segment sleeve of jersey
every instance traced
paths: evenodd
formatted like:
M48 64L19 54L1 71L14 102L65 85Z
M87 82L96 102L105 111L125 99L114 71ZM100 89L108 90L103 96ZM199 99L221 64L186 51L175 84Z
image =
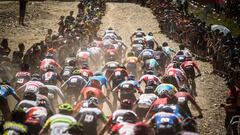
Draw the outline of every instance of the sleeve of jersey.
M50 116L49 120L48 118L45 124L44 123L43 129L49 129L50 124L52 120Z
M10 86L9 85L7 89L11 92L12 95L16 95L16 93L15 89Z

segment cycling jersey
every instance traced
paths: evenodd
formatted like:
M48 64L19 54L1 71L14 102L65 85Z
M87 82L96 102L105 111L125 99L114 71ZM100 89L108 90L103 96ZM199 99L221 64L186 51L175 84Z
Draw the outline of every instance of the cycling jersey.
M102 99L104 96L101 90L93 87L86 87L81 91L81 95L82 94L84 99L87 99L88 97L88 95L90 92L94 94L95 95L91 95L99 99Z
M142 60L144 60L149 59L154 57L154 50L150 49L145 49L139 54L138 58Z
M103 121L104 123L106 120L106 118L102 112L102 111L97 108L82 108L76 116L76 120L83 124L85 130L84 131L85 134L90 135L97 135L97 127L98 121L99 119Z
M30 80L31 78L31 74L29 72L25 72L19 71L21 72L17 72L15 76L16 84L19 86L24 84Z
M23 125L23 124L10 121L8 121L4 123L3 128L3 135L11 135L9 134L14 135L20 135L27 134L28 132L27 126Z
M169 56L172 54L170 53L174 51L170 48L171 47L166 46L168 47L162 47L163 51Z
M125 109L118 109L120 110L116 110L115 113L114 111L111 117L110 118L111 122L112 120L112 124L116 124L119 123L124 122L123 119L124 114L128 113L132 113L137 119L137 115L134 111Z
M137 103L139 108L150 108L153 102L158 98L155 94L151 93L149 94L140 94L142 95L138 98L138 102Z
M99 76L94 76L90 78L89 79L89 80L86 86L93 86L91 85L92 81L96 80L97 81L101 84L99 84L100 86L99 85L100 90L104 85L107 89L109 86L108 81L106 77L102 75L97 75Z
M63 93L62 93L61 89L54 85L45 85L48 89L49 91L48 96L53 98L54 99L58 98L56 97L59 96L62 100L63 102L65 98Z
M71 78L72 73L76 68L72 66L65 66L61 74L63 79L63 80L67 80L70 76Z
M44 87L45 86L42 82L38 81L28 81L28 82L24 84L24 85L17 89L17 91L22 91L20 90L24 89L24 92L29 92L30 91L36 93L37 93L40 87Z
M16 92L11 86L7 85L0 85L0 97L6 99L7 99L7 96L10 95L17 95Z
M45 73L42 75L42 80L44 84L52 85L56 85L57 84L57 80L61 81L62 79L57 73L52 71L49 71Z
M47 120L45 124L44 125L43 129L50 129L50 135L70 135L68 134L70 133L64 132L68 129L69 125L76 124L76 121L74 117L62 114L56 114L54 115L48 119Z
M35 101L25 99L21 101L20 101L18 105L17 104L17 108L20 108L24 110L25 111L27 111L29 108L37 106L37 105L36 101Z
M134 135L135 133L135 129L134 131L135 127L135 124L131 123L123 122L121 123L119 123L113 126L111 130L112 134L125 135Z
M138 62L138 58L134 56L130 56L132 57L127 57L126 59L126 63L131 64L136 64Z
M145 74L147 75L144 75L140 78L139 82L145 81L143 82L147 85L148 85L150 81L151 82L153 83L151 84L157 85L161 83L159 78L155 75Z
M79 59L81 61L88 61L89 57L90 57L90 53L87 51L78 51L76 56L78 60Z
M170 128L175 128L179 125L181 121L175 114L171 113L161 112L157 112L159 113L154 114L150 120L151 121L151 125L155 125L157 126L153 126L157 129L162 129L167 128L172 129Z
M31 124L36 125L34 124L38 125L38 124L42 126L43 126L47 118L48 114L46 108L42 107L32 107L30 108L26 111L27 115L26 122L24 123L29 124Z
M184 72L180 69L174 68L169 68L171 69L167 70L166 74L170 76L176 77L175 78L176 80L179 88L181 88L181 87L184 83L185 82L187 81L187 77L186 77Z
M126 77L127 79L128 75L127 71L121 68L116 68L112 74L109 78L109 82L112 81L112 86L115 87L119 84L125 80Z
M81 76L88 79L88 78L93 76L93 72L89 69L80 69L80 72Z
M43 59L40 63L40 70L45 72L48 66L51 65L52 65L56 68L62 69L61 68L61 67L55 60L47 58Z
M86 84L86 80L82 77L79 75L75 75L71 76L67 81L66 80L62 86L63 88L66 84L69 90L72 89L78 89L80 91Z

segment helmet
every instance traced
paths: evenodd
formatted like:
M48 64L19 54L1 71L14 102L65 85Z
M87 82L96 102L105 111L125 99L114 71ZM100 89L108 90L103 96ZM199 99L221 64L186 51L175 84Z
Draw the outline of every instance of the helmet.
M23 97L24 99L29 100L36 101L37 97L35 93L31 91L28 91L24 93Z
M148 33L149 36L153 36L153 33L151 32Z
M134 56L134 52L128 52L127 56L129 57Z
M168 43L167 42L163 42L162 46L164 47L168 46Z
M148 70L147 69L146 74L154 75L154 71L152 70Z
M192 57L185 57L185 61L192 61Z
M137 117L134 113L130 112L126 112L123 116L123 121L126 122L131 123L135 123L137 121Z
M70 60L69 62L69 66L71 66L75 67L76 65L76 60L72 59L74 60Z
M162 106L161 104L158 108L158 112L164 112L169 113L173 113L174 111L170 106L166 105Z
M178 51L176 55L184 55L184 52L182 51Z
M60 105L59 106L58 108L60 112L72 112L73 110L73 109L72 105L68 104L69 103L65 103Z
M157 93L159 97L170 97L174 96L174 95L176 92L176 87L171 84L160 84L156 89Z
M95 108L98 104L99 103L97 98L95 97L90 97L87 102L88 102L89 107L90 106L94 106Z
M178 90L184 92L188 92L189 90L188 86L185 84Z
M81 75L81 71L78 69L75 70L71 73L74 75Z
M140 33L136 33L136 37L140 38L144 36Z
M133 106L133 101L129 99L123 99L121 102L121 108L124 109L128 109L126 108L131 109Z
M48 65L46 68L47 71L54 71L55 69L56 68L52 65Z
M174 62L173 64L173 68L180 68L181 63L179 62Z
M96 71L94 74L94 76L99 76L103 75L101 71Z
M37 106L40 106L46 108L47 106L47 101L45 99L41 99L37 101Z
M123 64L119 64L118 67L126 70L126 68Z
M44 57L50 59L54 59L54 54L50 53L49 53Z
M109 27L108 30L113 30L113 28L111 27Z
M41 76L39 74L35 73L36 74L32 74L31 79L33 81L40 81L41 80Z
M135 80L135 75L131 74L128 76L128 80Z
M82 65L82 69L89 69L89 67L88 63L83 63Z

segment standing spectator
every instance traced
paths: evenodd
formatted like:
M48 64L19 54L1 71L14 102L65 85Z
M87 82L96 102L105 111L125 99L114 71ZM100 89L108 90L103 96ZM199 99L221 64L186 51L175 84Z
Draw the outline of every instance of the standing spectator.
M19 64L19 66L22 62L22 57L23 59L25 49L25 45L22 43L21 43L18 45L19 51L15 51L13 52L12 61L13 64Z
M25 26L24 21L25 14L26 10L26 6L28 1L26 0L19 0L19 24Z
M6 39L4 38L1 43L0 46L0 55L5 56L3 55L8 56L10 54L11 50L8 46L8 39Z

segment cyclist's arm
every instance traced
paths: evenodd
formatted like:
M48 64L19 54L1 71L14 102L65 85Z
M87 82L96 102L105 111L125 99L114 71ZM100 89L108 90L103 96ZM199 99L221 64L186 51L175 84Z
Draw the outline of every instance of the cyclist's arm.
M43 127L39 133L39 135L44 135L45 131L46 133L48 129L49 129L51 121L51 118L49 118L46 122Z
M12 87L8 86L7 90L8 89L10 91L12 96L19 102L21 101L20 97L18 96L16 92Z
M60 97L63 103L65 100L64 94L62 92L60 88L56 87L56 89L55 89L59 97Z
M112 116L111 116L101 131L99 135L104 135L105 132L110 128L112 121Z
M199 68L196 63L196 62L193 61L193 65L196 70L197 70L198 74L201 74L201 72Z

